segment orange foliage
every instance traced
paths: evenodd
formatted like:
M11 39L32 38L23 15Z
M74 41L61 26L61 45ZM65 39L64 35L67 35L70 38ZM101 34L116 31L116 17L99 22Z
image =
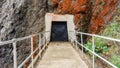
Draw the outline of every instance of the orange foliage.
M74 15L75 25L83 18L82 14L76 14Z
M52 0L54 6L58 5L59 1L57 0Z
M86 12L87 8L87 4L88 0L77 0L73 7L73 12L74 14L79 13Z
M77 0L76 3L76 5L81 6L87 4L88 0Z
M111 18L111 17L114 15L110 13L114 12L116 3L119 1L117 0L96 0L94 6L92 16L92 20L91 18L92 23L89 30L91 33L99 33L101 29L104 25L105 21L106 21L108 22ZM58 10L60 10L59 14L60 13L64 14L67 13L74 14L74 18L75 22L76 25L80 24L84 14L81 13L86 13L86 12L88 9L89 8L88 3L90 0L61 0L59 3L59 0L51 0L53 1L53 5L57 5L58 6ZM103 1L105 2L103 5ZM104 21L104 19L105 19L107 20Z
M61 9L62 13L69 13L72 2L72 0L62 0L61 5Z
M99 33L105 22L106 21L108 22L112 17L114 15L110 13L114 12L117 1L118 0L104 0L105 4L104 6L103 4L102 7L103 9L99 11L97 10L100 9L98 6L101 6L101 4L100 4L102 0L96 0L96 2L93 10L94 12L93 11L92 21L92 25L90 27L90 32L92 33L96 33L94 34ZM104 20L105 18L105 21Z
M58 9L61 10L61 13L69 13L76 14L81 12L85 12L87 8L87 4L88 0L76 0L78 1L70 0L61 0L63 1L59 2L58 7L59 5ZM57 0L58 1L54 0L56 1L53 0L53 3L55 3L59 1Z
M85 13L87 9L88 8L87 3L89 0L75 0L77 1L73 0L61 0L58 5L58 10L62 11L59 13L66 14L64 13L69 13L74 15L74 18L76 22L80 21L82 18L82 14L80 13ZM59 1L57 0L58 1L54 0L56 1L53 0L53 3L55 3Z
M109 5L105 5L103 8L104 10L100 12L99 16L104 16L109 13L109 12L111 8Z
M84 6L79 7L81 6L76 6L74 9L74 13L81 13L86 11L87 7L87 5L82 5Z
M101 0L96 0L96 1L95 5L99 5L101 2Z

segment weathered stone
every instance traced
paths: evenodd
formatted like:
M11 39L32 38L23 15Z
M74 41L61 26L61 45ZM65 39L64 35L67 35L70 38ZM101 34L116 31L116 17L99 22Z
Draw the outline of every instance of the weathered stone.
M44 18L46 11L63 14L73 14L75 19L76 30L85 32L98 33L99 33L101 29L104 25L104 23L109 21L113 15L113 13L118 2L120 1L116 0L0 0L0 41L4 41L14 39L12 38L17 38L26 36L37 33L43 31L45 27ZM0 68L13 68L13 56L12 51L13 49L12 44L11 44L4 46L0 46ZM30 52L30 40L24 40L22 41L17 43L17 50L18 54L17 56L18 64L19 64L27 57Z
M0 40L3 41L10 40L14 38L17 38L22 37L36 33L43 31L44 25L44 16L47 10L47 0L0 0ZM2 67L3 68L13 68L13 56L12 52L13 48L11 44L7 45L0 46L0 61L3 61L1 62L0 63L0 68ZM18 42L17 45L17 52L18 54L17 58L19 58L17 60L19 65L30 53L30 41L26 40L25 40L21 42Z

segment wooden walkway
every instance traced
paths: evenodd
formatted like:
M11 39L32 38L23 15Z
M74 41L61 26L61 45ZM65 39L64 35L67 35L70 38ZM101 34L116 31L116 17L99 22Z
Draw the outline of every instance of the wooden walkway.
M77 52L75 50L70 43L66 42L58 42L54 43L50 43L47 50L46 51L41 61L37 63L37 64L36 68L88 68L88 67L85 63L81 58Z

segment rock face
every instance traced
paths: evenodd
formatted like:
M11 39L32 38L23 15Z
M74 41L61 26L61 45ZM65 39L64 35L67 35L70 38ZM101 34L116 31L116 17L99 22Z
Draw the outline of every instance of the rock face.
M24 37L25 36L40 32L41 31L43 31L45 26L44 25L44 16L47 10L47 0L0 0L0 40L3 41L10 40L14 38ZM10 43L9 45L5 46L0 46L0 68L13 68L13 57L12 52L13 48ZM29 49L29 45L28 47L23 46L19 46L23 44L19 44L18 49L21 49L20 51L18 50L19 53L22 49L23 51L25 53L20 53L20 55L18 55L18 62L19 60L18 65L21 60L20 58L22 58L26 56L28 51L27 50ZM29 44L27 43L25 44L23 45L25 45ZM21 55L23 56L20 56Z
M106 0L96 0L94 3L93 11L92 14L91 23L89 31L92 33L95 33L96 34L100 32L104 25L110 21L113 17L115 13L116 9L117 5L118 7L119 1L120 0L108 0L110 1Z
M90 21L92 14L91 16L92 12L91 14L92 10L92 4L91 0L52 0L54 9L54 12L60 14L73 14L74 16L74 21L76 26L76 30L81 31L88 32L88 30L86 30L86 28L88 28ZM81 28L84 27L85 29L83 29Z
M79 31L88 32L96 34L100 32L102 28L105 24L105 23L109 22L114 14L115 11L118 3L119 3L119 0L108 0L110 1L106 0L52 0L54 8L57 8L55 12L62 14L67 14L65 13L73 14L74 16L74 17L76 28Z
M76 27L76 30L85 32L98 33L99 33L106 22L109 22L112 17L114 14L115 9L118 3L120 3L119 0L0 0L0 41L4 41L14 39L12 38L17 38L22 37L36 33L43 31L45 27L44 22L44 16L47 11L49 12L53 12L59 14L73 14ZM0 46L0 68L13 68L13 56L12 52L13 48L11 45L12 44L9 44L5 46ZM18 55L18 65L21 61L25 60L24 59L29 53L30 48L29 43L27 43L29 40L25 41L21 41L25 43L22 44L20 43L16 43L18 44L17 49L19 54Z

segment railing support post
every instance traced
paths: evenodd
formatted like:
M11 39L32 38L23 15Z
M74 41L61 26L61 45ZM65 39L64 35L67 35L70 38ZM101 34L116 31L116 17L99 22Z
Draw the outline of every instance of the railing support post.
M74 40L73 44L75 48L76 46L76 51L78 48L77 44L76 39L78 39L73 37L73 42ZM77 36L76 32L74 30L74 35ZM72 33L71 32L71 34L72 34Z
M76 40L75 42L76 50L78 51L79 50L77 44Z
M45 35L44 39L45 37L45 47L47 47L47 40Z
M92 36L92 49L94 53L95 51L95 43L94 36ZM95 57L93 53L93 68L95 67Z
M42 43L44 47L45 42L44 41L44 35L42 38Z
M83 47L83 36L81 32L81 39L82 51L82 58L83 56L83 50L84 52Z
M14 64L14 68L17 68L17 51L16 53L17 50L16 45L16 41L17 40L13 39L13 52Z
M33 35L31 38L31 55L33 52ZM32 68L34 68L33 57L34 53L31 58L32 64Z
M39 34L39 55L41 59L41 52L40 54L41 48L41 34Z
M41 34L39 34L39 46L41 46Z

